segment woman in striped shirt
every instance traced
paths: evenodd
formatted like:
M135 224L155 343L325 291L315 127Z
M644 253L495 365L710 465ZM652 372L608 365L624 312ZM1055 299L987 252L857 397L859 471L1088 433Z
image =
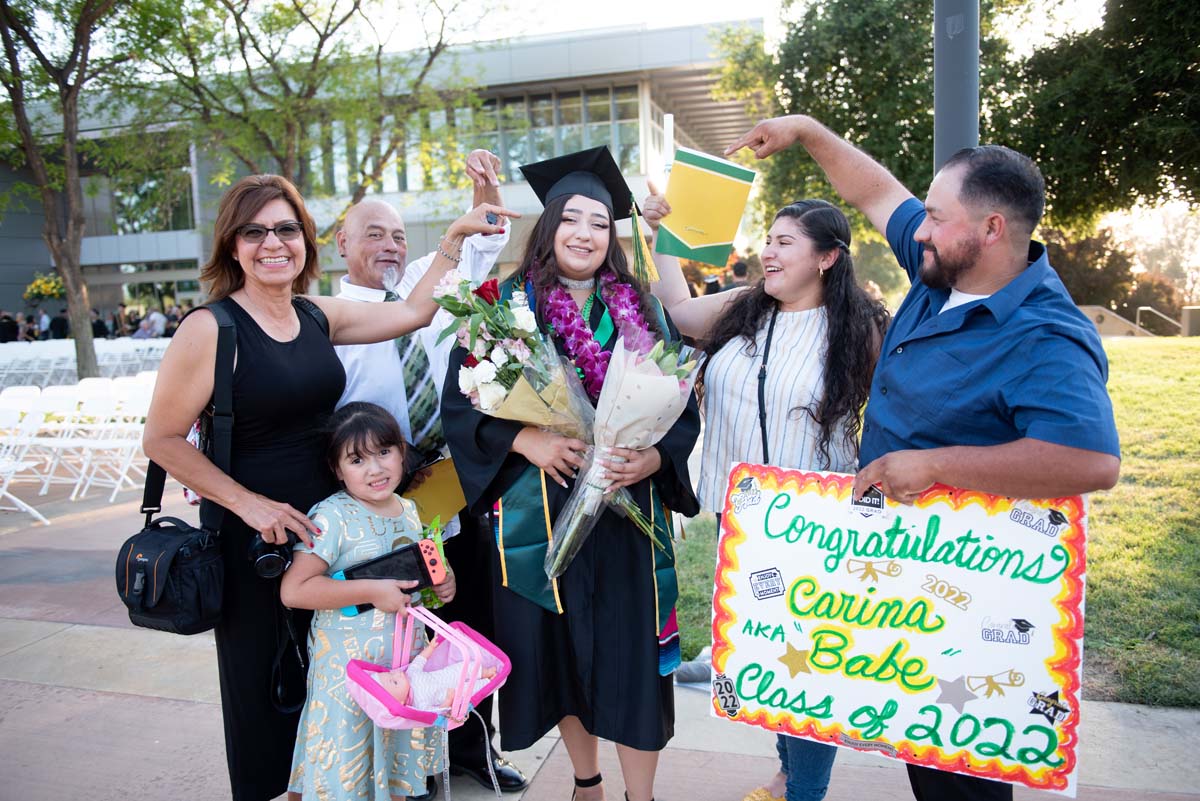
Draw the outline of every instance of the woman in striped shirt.
M683 333L699 341L707 358L696 387L702 398L705 430L698 496L704 509L720 515L731 463L760 462L786 468L855 472L861 412L869 393L872 375L889 316L883 304L872 300L856 282L849 246L851 235L848 220L838 208L823 200L801 200L777 211L761 256L765 277L752 287L692 299L676 259L656 255L661 280L652 287ZM836 750L833 746L778 734L779 771L766 785L751 792L744 801L820 801L825 795ZM645 218L653 229L670 210L663 197L653 195L645 203Z

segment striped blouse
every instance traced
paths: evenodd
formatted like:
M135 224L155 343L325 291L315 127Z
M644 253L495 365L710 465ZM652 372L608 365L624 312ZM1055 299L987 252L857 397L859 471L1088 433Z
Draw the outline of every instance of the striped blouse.
M830 460L823 459L818 448L820 427L803 408L815 405L823 394L823 369L828 325L824 306L809 310L778 313L770 354L765 387L766 422L771 464L779 467L853 472L857 464L852 448L836 433L829 444ZM704 510L720 513L723 508L730 466L736 462L762 462L762 442L758 413L758 374L769 321L769 315L757 331L753 348L741 337L731 340L713 356L705 376L704 407L705 429L698 495Z

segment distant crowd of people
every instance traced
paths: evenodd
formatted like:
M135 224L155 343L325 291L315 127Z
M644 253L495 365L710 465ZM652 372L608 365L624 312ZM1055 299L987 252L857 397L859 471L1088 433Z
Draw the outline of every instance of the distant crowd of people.
M100 339L126 337L146 339L172 336L191 306L169 305L165 312L153 307L145 314L123 303L105 316L96 308L91 309L90 322L93 338ZM65 339L71 336L68 312L64 306L53 318L45 308L26 313L0 309L0 342L24 341L29 342L54 339Z

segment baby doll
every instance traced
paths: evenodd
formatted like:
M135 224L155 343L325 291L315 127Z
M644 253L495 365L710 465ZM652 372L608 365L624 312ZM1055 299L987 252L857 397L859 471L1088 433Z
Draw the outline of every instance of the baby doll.
M410 663L407 668L399 668L374 674L377 681L398 701L414 708L429 711L443 711L451 708L455 700L455 692L461 676L462 662L455 662L436 670L426 670L425 665L437 646L437 642L430 642ZM480 677L471 690L472 695L485 685L488 680L496 675L496 667L486 666L480 669Z

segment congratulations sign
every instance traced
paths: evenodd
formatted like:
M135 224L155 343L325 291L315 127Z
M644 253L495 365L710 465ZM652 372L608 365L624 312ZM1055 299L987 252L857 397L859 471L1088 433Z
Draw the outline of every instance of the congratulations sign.
M920 765L1075 795L1083 615L1086 509L1080 496L1049 501L1019 501L936 485L907 507L871 491L861 502L851 502L852 476L740 464L731 471L720 535L713 624L713 714L778 732L886 755Z

